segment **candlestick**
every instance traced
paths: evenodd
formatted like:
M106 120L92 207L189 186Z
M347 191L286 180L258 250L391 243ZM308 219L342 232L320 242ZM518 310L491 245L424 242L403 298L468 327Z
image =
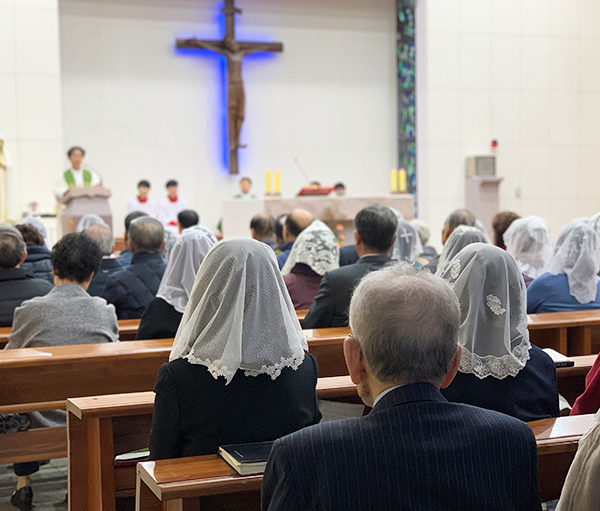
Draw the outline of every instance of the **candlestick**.
M275 193L276 195L280 195L281 193L281 173L280 171L276 171L275 174Z
M398 192L401 193L406 193L407 191L407 175L406 170L401 168L398 172Z
M393 193L397 193L398 191L398 172L396 169L392 169L390 177L391 188L391 192Z
M267 171L265 174L265 191L266 195L271 195L272 191L272 175L271 171Z

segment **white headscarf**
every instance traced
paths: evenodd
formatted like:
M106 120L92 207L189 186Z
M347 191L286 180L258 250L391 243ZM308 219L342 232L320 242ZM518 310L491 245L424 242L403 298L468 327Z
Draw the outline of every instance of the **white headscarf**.
M300 233L294 242L288 258L282 269L283 274L289 274L297 263L302 263L308 265L313 271L322 276L327 272L339 267L339 247L335 236L329 227L320 220L314 220L311 224Z
M217 244L206 257L200 267L186 309L175 338L170 360L185 358L191 363L206 366L213 377L223 376L228 385L238 370L243 370L248 377L266 373L273 379L277 378L285 367L296 369L301 365L308 347L273 251L266 244L250 239L234 239Z
M78 233L82 232L89 227L93 225L99 225L108 226L101 217L95 214L85 214L79 221L76 228L76 232Z
M547 268L547 272L554 274L566 273L568 281L570 294L580 303L584 304L595 300L597 292L598 274L600 267L600 253L598 237L587 221L579 219L566 225L560 232L557 240L554 254Z
M454 257L465 247L473 243L488 243L488 240L484 232L477 228L465 225L459 225L454 229L443 248L437 267L436 275L440 276L451 263Z
M423 251L423 248L418 234L414 226L407 221L399 218L397 230L396 232L397 236L392 252L392 259L412 263L416 260Z
M44 224L42 219L38 216L27 216L22 223L27 224L32 226L41 234L44 239L44 244L46 248L50 250L52 248L50 244L47 228Z
M600 212L598 213L597 213L591 217L590 217L588 221L590 225L595 232L599 239L600 241Z
M199 267L211 248L216 244L216 240L203 229L186 229L178 239L172 251L156 296L165 300L178 312L183 313L188 302Z
M452 286L459 299L461 311L461 324L459 330L459 343L462 347L463 351L459 370L464 373L471 373L481 379L490 376L497 379L502 379L508 376L516 376L524 368L529 356L530 347L526 308L526 290L523 278L513 258L503 250L490 244L474 243L464 248L453 260L442 275Z
M534 216L522 218L514 220L505 232L503 236L507 252L515 258L517 265L522 273L535 279L544 272L544 268L549 262L552 257L553 251L553 246L549 229L546 222L541 218Z

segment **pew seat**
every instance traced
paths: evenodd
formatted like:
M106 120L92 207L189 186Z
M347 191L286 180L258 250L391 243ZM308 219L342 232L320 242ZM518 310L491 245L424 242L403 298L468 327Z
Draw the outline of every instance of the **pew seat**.
M217 455L212 455L168 460L150 461L138 463L136 473L136 510L154 510L181 509L185 500L186 509L231 509L230 505L235 504L234 509L255 510L260 509L260 475L240 476ZM576 417L566 417L536 421L529 424L535 434L538 450L538 480L540 488L540 495L543 501L558 498L581 437L593 423L594 415L585 415Z

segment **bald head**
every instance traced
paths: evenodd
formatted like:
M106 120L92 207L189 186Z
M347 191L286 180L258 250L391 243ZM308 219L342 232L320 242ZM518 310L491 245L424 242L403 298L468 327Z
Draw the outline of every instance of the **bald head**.
M297 209L291 212L286 218L283 231L284 242L294 241L301 232L313 222L314 218L312 214L305 210Z

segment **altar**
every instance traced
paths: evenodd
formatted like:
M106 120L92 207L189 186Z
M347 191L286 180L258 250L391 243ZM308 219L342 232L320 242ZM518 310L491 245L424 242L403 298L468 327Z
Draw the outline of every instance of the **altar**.
M295 209L304 209L312 213L315 217L327 223L342 241L347 240L345 244L354 244L352 236L354 216L364 207L375 204L386 206L397 210L407 219L412 219L414 215L414 197L409 194L396 194L392 195L363 197L311 196L285 198L279 197L268 197L264 199L250 200L229 200L224 202L223 227L223 233L226 238L250 237L250 222L253 216L262 212L270 214L275 218L280 215L288 213Z

